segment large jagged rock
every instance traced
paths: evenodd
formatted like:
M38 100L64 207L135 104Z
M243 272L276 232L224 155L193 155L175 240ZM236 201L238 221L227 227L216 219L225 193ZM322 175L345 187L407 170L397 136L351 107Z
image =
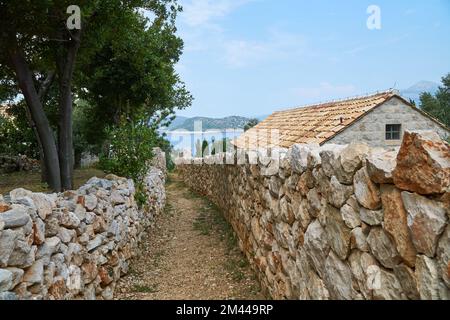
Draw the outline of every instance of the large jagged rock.
M400 189L427 195L428 194L439 194L448 191L450 187L450 146L447 142L442 141L437 133L430 131L413 132L405 131L402 145L397 157L397 165L393 173L394 184Z
M397 278L399 281L404 291L408 298L413 300L417 300L421 297L420 296L417 289L417 281L414 272L407 266L403 264L399 265L394 267L394 273Z
M347 227L342 218L339 210L331 206L327 206L325 214L325 228L328 238L328 242L333 250L334 250L340 259L345 260L348 254L350 245L351 230Z
M380 192L378 186L370 180L366 167L362 167L354 176L354 181L355 195L359 203L364 207L371 210L376 210L381 207L381 203Z
M386 232L386 231L381 228L377 227L378 228L372 228L367 238L367 242L370 248L370 250L375 257L384 267L388 268L392 268L401 262L401 258L396 248L394 243Z
M339 182L335 176L332 176L331 180L330 181L330 191L328 195L328 200L330 204L337 208L341 208L348 199L353 193L353 186L344 185Z
M352 273L348 264L340 260L335 253L331 250L325 262L325 274L324 281L332 299L347 300L351 300L353 291L352 288Z
M367 156L369 152L369 148L367 144L361 143L352 143L341 151L339 157L334 163L334 171L336 176L339 181L344 184L351 184L353 181L354 173L362 167L363 161Z
M439 273L449 289L450 289L450 225L447 225L446 229L440 239L437 250L437 257Z
M315 148L316 149L320 146L316 144L309 145L295 144L290 148L290 154L289 152L291 166L293 171L299 174L301 174L308 169L308 158Z
M403 204L401 193L398 189L391 185L381 185L381 193L384 212L384 228L391 236L395 241L397 250L404 260L407 265L414 268L416 257L416 251L411 238L408 228L407 217L408 215Z
M359 215L360 209L359 204L358 204L355 196L351 196L347 201L342 207L340 210L342 218L347 226L352 229L360 226L361 224L361 220Z
M431 259L424 255L418 255L416 263L415 275L417 280L419 294L421 299L426 300L438 300L447 297L443 296L447 292L442 292L441 281L439 277L438 269L435 261Z
M412 238L412 240L418 252L426 254L427 256L431 258L435 255L438 238L445 228L447 221L446 210L442 204L419 195L407 192L402 192L401 194L404 205L408 213L408 225Z
M366 162L367 169L369 176L373 182L381 184L393 184L393 171L396 166L396 158L399 151L390 151L384 150L377 152L373 152L367 157Z
M0 213L0 221L4 223L4 228L14 228L21 227L25 225L30 221L30 217L25 208L19 207L17 207L2 213Z
M311 262L311 264L319 275L323 278L324 274L325 266L325 261L327 257L330 250L330 246L328 242L328 238L326 232L319 222L316 220L310 224L305 234L305 240L304 245L307 254Z

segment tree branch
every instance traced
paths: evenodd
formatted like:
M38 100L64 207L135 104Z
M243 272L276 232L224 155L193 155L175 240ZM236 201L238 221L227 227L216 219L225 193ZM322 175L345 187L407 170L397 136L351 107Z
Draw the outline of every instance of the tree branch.
M38 95L40 101L43 101L49 90L55 78L55 71L50 71L45 79L42 84L39 90Z

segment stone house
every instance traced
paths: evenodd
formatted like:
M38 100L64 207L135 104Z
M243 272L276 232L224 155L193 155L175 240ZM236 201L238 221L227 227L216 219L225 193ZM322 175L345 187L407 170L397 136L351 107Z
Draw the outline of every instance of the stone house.
M350 99L335 101L275 112L256 126L246 132L233 142L237 147L246 149L279 147L288 148L294 144L348 144L354 141L364 142L373 147L393 147L400 146L405 130L432 130L439 134L440 138L447 139L450 135L450 129L400 96L397 91L388 91Z

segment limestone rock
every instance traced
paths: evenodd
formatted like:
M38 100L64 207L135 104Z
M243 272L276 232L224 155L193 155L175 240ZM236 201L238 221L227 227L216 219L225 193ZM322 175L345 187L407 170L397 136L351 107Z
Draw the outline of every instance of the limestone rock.
M290 149L290 160L292 168L293 171L299 174L302 174L308 167L308 155L310 154L311 150L311 146L299 144L294 144Z
M324 172L327 177L330 178L335 174L334 172L334 168L335 164L339 157L339 155L345 147L346 146L339 145L327 144L323 146L322 147L320 153L321 161L322 159L321 164Z
M89 241L86 247L86 248L88 252L92 251L101 245L103 241L103 236L100 234L93 239L94 240Z
M72 212L62 212L60 215L60 222L59 220L60 225L61 225L66 228L73 229L77 228L80 225L80 221L78 217Z
M349 267L346 263L342 261L335 255L333 251L330 251L325 263L325 274L324 281L327 288L330 293L330 298L334 299L345 300L352 300L352 275L351 271Z
M334 251L340 259L345 260L348 254L350 245L351 230L347 227L342 219L340 212L335 208L331 206L328 206L326 211L325 216L326 221L325 228L328 238L328 242Z
M361 168L354 176L354 181L355 195L359 203L364 207L371 210L376 210L380 208L381 204L380 193L379 189L370 179L368 175L366 167Z
M330 294L323 281L314 271L310 271L306 277L307 281L307 287L309 295L309 298L313 300L329 300L330 298Z
M391 185L382 185L381 190L384 213L384 229L389 233L396 243L396 247L400 255L408 266L414 267L416 258L416 250L414 246L408 229L407 220L407 213L403 204L401 193L398 189Z
M349 186L341 184L334 175L331 179L330 182L330 192L328 196L328 200L330 204L337 208L341 208L348 199L353 193L353 186Z
M0 301L13 300L18 300L18 299L17 295L13 292L9 292L5 291L7 292L0 292Z
M24 239L20 239L16 241L14 249L11 254L8 261L8 266L18 267L25 268L31 266L34 262L36 250L36 246L31 245Z
M382 228L376 227L378 228L372 228L367 238L367 242L369 246L370 250L375 257L384 267L388 268L392 268L400 262L401 258L396 248L394 243L386 232Z
M373 288L372 284L373 280L371 277L373 276L373 269L379 270L378 265L376 261L370 254L363 252L355 250L351 254L348 259L353 277L356 282L357 286L365 299L369 300L372 299L372 292Z
M368 156L366 164L369 177L374 182L380 184L393 184L393 171L396 167L396 163L397 151L389 151L383 150L382 152L378 152L372 153Z
M19 235L18 233L12 230L8 229L0 231L0 267L4 267L8 266L8 261L15 247L15 242Z
M4 227L5 229L10 228L14 228L21 227L25 225L30 221L30 217L25 209L19 208L14 208L10 210L2 213L0 213L0 222L4 222Z
M409 299L414 300L418 300L420 297L417 288L417 283L415 275L413 271L407 266L403 264L394 267L394 273L397 278L399 281L405 293Z
M306 230L309 225L311 221L311 219L307 206L306 201L302 201L300 205L299 206L297 211L295 211L295 218L300 224L303 230Z
M88 195L84 196L84 204L85 208L89 211L93 211L96 208L98 201L96 197L92 195Z
M55 207L55 203L54 202L50 197L45 194L41 193L32 193L28 196L32 199L35 206L38 214L41 219L45 220L47 216L51 214L52 212L53 207Z
M38 218L34 220L33 227L33 243L37 245L38 245L42 244L45 240L45 223L40 219Z
M418 289L420 296L421 300L437 300L442 299L440 292L440 281L437 267L435 261L431 259L424 255L417 255L415 274L417 281Z
M323 278L325 265L325 261L328 255L330 248L327 235L325 231L318 221L316 220L310 224L305 234L305 241L304 246L307 254L311 262L311 264L319 275Z
M363 232L361 227L357 227L351 231L350 241L350 245L351 249L358 249L361 251L366 252L370 251L367 243L367 238L365 234Z
M0 292L9 291L11 288L12 290L13 278L13 274L8 270L4 269L0 269Z
M360 220L367 224L371 226L375 226L380 225L382 224L384 215L384 211L382 210L370 210L363 207L360 210Z
M405 300L406 296L403 292L402 286L397 278L394 273L378 267L374 265L370 270L372 271L369 278L370 286L373 290L373 299L378 300Z
M28 268L23 277L23 281L27 283L28 285L39 284L43 282L44 272L44 263L42 259L34 262L32 266Z
M402 145L397 157L397 165L393 174L395 185L401 189L422 194L427 194L444 193L450 186L450 146L447 142L442 141L437 133L430 131L423 131L415 132L405 131Z
M316 189L311 189L308 193L307 197L308 205L308 211L312 217L317 217L321 209L322 204L321 203L321 199Z
M361 168L363 161L367 156L369 152L369 148L366 144L362 143L352 143L340 152L339 157L335 163L334 170L337 178L341 183L346 184L352 184L355 172Z
M440 239L438 244L437 253L438 265L439 273L444 281L448 288L450 288L450 225L447 225L446 229Z
M357 227L361 225L361 218L360 220L359 214L360 208L358 204L355 196L351 196L347 201L342 207L340 210L342 218L347 226L352 229Z
M405 207L408 213L407 223L412 237L412 240L418 252L426 254L429 258L435 255L438 238L445 228L447 220L445 209L440 203L431 200L419 195L407 192L402 192L401 196Z

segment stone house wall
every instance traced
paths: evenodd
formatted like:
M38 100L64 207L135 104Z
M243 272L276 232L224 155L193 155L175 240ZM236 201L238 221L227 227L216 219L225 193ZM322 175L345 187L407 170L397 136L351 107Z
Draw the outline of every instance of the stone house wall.
M254 154L246 153L247 164L222 164L223 154L203 159L177 159L177 167L187 185L210 199L221 208L238 236L240 246L258 277L265 292L275 299L449 299L450 277L450 227L448 223L450 212L450 146L434 133L412 133L406 132L400 152L372 149L363 144L313 146L295 145L288 150L280 150L280 158L261 156L255 163ZM227 158L236 160L237 154L227 154Z
M369 146L377 147L400 146L402 140L385 140L386 124L402 124L402 133L406 130L432 130L437 132L441 138L445 140L450 136L450 132L418 111L404 103L402 100L395 97L388 101L363 117L358 121L326 143L333 144L348 144L354 141L365 141Z
M148 201L146 208L139 209L134 198L135 189L133 181L111 175L104 179L92 178L78 190L55 194L34 193L23 189L12 190L6 198L0 197L0 300L7 299L112 299L117 281L128 272L128 260L138 253L138 244L145 230L163 209L165 204L165 174L159 169L152 166L145 179L145 185Z

